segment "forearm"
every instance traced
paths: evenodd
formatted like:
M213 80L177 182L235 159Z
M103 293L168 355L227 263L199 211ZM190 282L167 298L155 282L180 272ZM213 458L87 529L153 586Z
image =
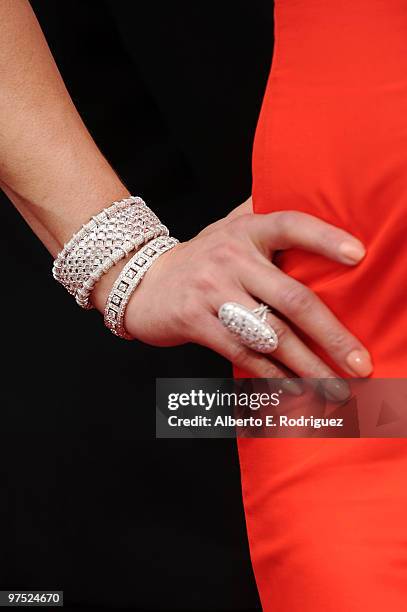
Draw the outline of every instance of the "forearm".
M98 149L88 132L75 108L65 87L31 7L26 0L0 0L0 178L1 186L51 253L55 255L75 231L94 214L112 201L127 196L128 191Z

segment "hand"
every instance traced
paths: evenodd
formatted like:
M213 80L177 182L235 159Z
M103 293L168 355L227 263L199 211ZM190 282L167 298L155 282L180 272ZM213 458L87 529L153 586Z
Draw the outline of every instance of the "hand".
M308 214L292 211L275 212L265 215L250 214L251 204L248 200L225 218L209 226L190 241L182 243L163 255L154 263L133 295L127 308L125 323L127 329L135 337L151 345L170 346L193 342L209 347L252 375L265 378L287 377L287 369L301 377L330 378L337 376L328 365L307 346L284 321L274 314L268 314L268 320L278 334L279 344L271 356L260 354L244 346L222 326L216 315L220 305L227 301L234 301L253 309L261 302L269 305L307 334L346 372L353 376L367 376L372 368L369 353L310 289L284 273L271 262L274 251L299 247L317 253L346 265L355 265L363 258L365 251L360 241L344 231Z

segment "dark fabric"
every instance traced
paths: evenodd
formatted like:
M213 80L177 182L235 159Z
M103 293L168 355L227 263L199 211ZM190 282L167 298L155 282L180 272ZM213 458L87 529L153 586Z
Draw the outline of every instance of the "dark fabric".
M222 376L230 374L229 363L197 345L164 350L119 340L103 330L99 314L82 312L50 277L50 258L8 202L1 201L2 240L0 245L3 279L3 358L0 423L2 476L0 570L2 588L63 588L68 607L127 607L137 610L246 610L259 607L248 554L235 445L232 441L155 441L154 436L154 376ZM73 98L98 144L133 192L142 194L181 240L188 238L249 196L251 144L271 57L272 6L267 2L159 2L68 0L37 0L32 2Z

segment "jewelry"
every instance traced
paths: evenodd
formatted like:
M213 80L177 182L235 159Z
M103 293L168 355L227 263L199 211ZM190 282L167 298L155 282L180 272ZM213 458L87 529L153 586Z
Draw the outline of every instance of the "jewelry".
M83 308L88 309L93 308L93 307L90 301L90 296L96 284L105 273L119 261L128 255L129 251L137 249L141 245L156 237L168 235L169 231L167 227L161 224L158 224L150 229L146 229L144 233L134 240L133 246L130 250L125 248L119 247L110 255L106 256L102 266L101 264L77 292L75 296L77 304Z
M278 347L278 337L274 329L267 321L267 315L270 311L268 306L261 304L253 310L251 310L240 304L232 302L226 302L219 308L218 317L224 326L232 333L237 336L240 342L252 349L258 352L265 353L271 353Z
M163 236L150 241L137 252L130 260L123 269L115 282L107 300L104 313L104 317L105 325L111 330L113 334L125 339L132 340L133 338L126 330L124 324L124 320L126 308L131 296L154 261L165 252L173 248L179 241L173 237Z
M133 196L116 202L94 217L77 232L65 246L54 261L53 272L54 278L64 286L82 308L88 309L92 308L90 297L92 291L101 276L120 260L125 257L133 250L155 237L169 234L168 230L141 198Z

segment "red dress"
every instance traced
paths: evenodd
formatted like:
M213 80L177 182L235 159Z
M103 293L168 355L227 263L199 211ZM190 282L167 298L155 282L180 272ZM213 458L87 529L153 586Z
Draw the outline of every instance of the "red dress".
M401 0L275 0L275 54L255 139L253 201L257 214L286 209L308 212L347 230L360 239L367 248L367 256L360 265L352 269L300 250L284 253L282 269L312 288L372 353L375 377L405 377L407 373L407 313L406 302L407 250L407 1ZM407 610L407 441L403 439L241 439L239 443L243 494L251 554L263 609L272 612L399 612Z

